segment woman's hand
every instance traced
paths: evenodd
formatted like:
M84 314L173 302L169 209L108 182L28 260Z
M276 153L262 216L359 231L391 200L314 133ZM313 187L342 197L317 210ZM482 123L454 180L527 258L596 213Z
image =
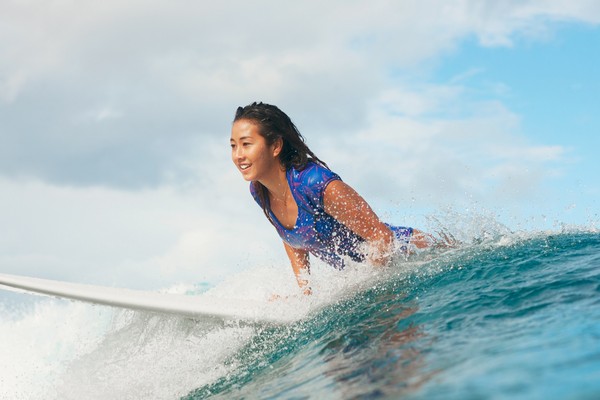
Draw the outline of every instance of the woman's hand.
M284 242L283 243L287 254L290 261L298 284L304 295L312 295L312 290L309 285L308 277L310 274L310 268L309 255L307 250L297 249Z
M286 301L291 297L289 296L283 296L275 293L270 296L268 300L269 302L280 301ZM302 295L309 296L307 295L312 295L312 290L310 287L306 286L307 287L304 287L302 291Z
M390 260L393 252L393 234L390 230L392 237L389 241L382 239L370 244L370 249L367 255L368 260L370 264L377 266L383 266L387 264Z

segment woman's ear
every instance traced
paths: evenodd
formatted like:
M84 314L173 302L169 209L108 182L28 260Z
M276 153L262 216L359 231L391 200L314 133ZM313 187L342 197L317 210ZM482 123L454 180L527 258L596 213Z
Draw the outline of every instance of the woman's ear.
M273 152L273 156L275 157L278 157L282 150L283 146L283 141L281 137L279 137L279 139L278 137L272 145Z

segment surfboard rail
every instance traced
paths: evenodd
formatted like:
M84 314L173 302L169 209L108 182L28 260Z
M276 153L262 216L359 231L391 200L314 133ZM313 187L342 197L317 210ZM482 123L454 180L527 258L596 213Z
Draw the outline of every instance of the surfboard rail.
M271 303L247 299L227 299L204 295L189 295L152 292L112 287L100 286L7 274L0 274L0 289L3 286L34 293L102 305L121 308L189 317L195 319L209 319L223 321L238 321L273 324L286 324L296 320L279 307Z

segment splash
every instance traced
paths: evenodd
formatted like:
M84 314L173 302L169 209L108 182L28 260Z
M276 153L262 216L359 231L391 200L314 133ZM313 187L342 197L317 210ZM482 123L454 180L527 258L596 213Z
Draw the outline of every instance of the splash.
M32 308L20 315L10 314L8 310L3 309L0 324L0 398L12 399L57 398L56 384L62 377L69 364L80 355L94 348L98 343L110 320L110 311L101 307L95 307L79 303L49 299L35 303Z
M224 386L233 377L247 376L251 381L253 368L266 368L270 357L305 343L316 332L331 329L319 323L323 311L339 320L352 311L347 309L360 295L390 284L411 287L413 281L424 287L429 277L441 276L450 269L457 269L493 249L513 247L531 239L547 240L548 232L513 232L490 216L472 215L468 218L457 213L429 216L430 231L451 235L461 242L454 248L430 251L412 255L398 254L386 269L350 262L344 271L337 271L317 261L313 262L311 282L314 295L307 298L300 295L289 266L259 266L231 276L217 285L202 283L166 288L166 292L260 301L272 305L269 301L275 293L279 299L274 303L282 310L297 317L298 323L277 329L233 323L206 325L190 319L139 312L126 311L80 303L43 298L30 308L21 310L2 309L0 324L0 398L23 399L40 398L73 399L140 398L169 399L184 396L198 388L212 388L215 381Z

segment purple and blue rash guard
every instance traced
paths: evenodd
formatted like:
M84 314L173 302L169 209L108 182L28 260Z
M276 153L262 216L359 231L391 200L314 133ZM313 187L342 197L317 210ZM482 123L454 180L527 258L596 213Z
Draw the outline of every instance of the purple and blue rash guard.
M353 232L333 217L325 212L323 202L324 192L327 185L334 180L342 180L339 176L325 167L309 161L304 169L300 170L293 168L288 169L286 175L292 195L298 206L298 216L293 229L287 229L280 223L267 204L268 212L279 235L287 244L294 248L308 251L328 264L338 269L344 269L344 255L355 261L361 262L365 260L365 254L361 252L360 247L365 240ZM407 245L412 234L412 228L388 226L395 235L403 244ZM258 196L251 183L250 190L256 202L262 207Z

